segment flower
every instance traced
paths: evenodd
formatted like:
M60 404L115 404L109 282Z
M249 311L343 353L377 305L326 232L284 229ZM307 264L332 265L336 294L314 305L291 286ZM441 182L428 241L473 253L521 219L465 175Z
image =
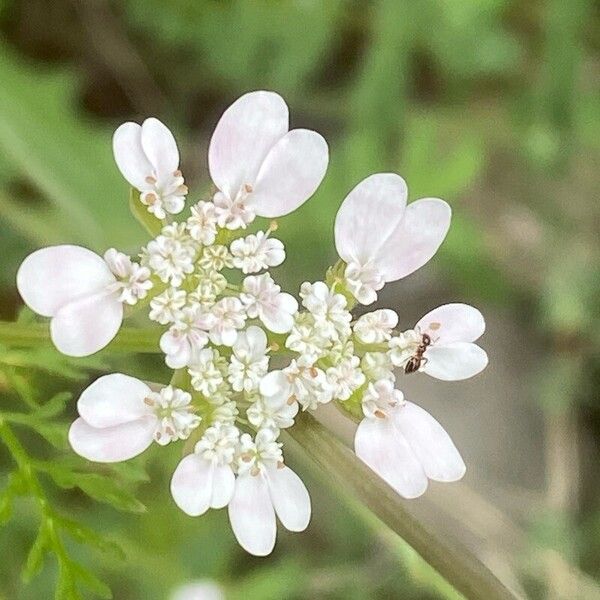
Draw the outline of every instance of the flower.
M104 348L117 334L123 319L122 288L107 262L99 256L86 248L70 245L60 245L40 249L27 256L17 272L17 287L25 303L36 313L51 318L50 327L51 339L59 351L70 356L87 356Z
M176 439L186 439L192 430L200 424L200 417L194 414L190 394L169 385L155 392L144 382L123 374L116 373L100 377L83 391L77 403L79 415L69 429L69 442L74 451L81 456L96 462L119 462L136 456L149 447L153 440L163 446Z
M428 479L444 482L452 482L461 479L465 472L466 468L461 456L449 436L439 423L425 410L416 405L404 400L401 392L394 390L389 380L370 385L363 398L363 410L366 416L359 425L355 435L354 446L356 455L401 495L406 498L414 498L424 494L428 485Z
M142 264L150 268L164 283L168 283L174 287L179 287L187 275L194 271L194 261L196 257L196 249L183 238L161 234L156 238L149 242L142 254Z
M149 269L132 262L131 258L123 253L119 252L116 249L112 248L105 252L104 259L113 274L117 279L114 288L120 292L119 301L132 305L136 304L138 300L145 298L148 292L154 285L150 279L150 273Z
M190 208L191 215L186 222L186 226L192 239L206 246L210 246L214 243L216 236L216 229L217 221L215 207L212 202L207 202L201 201Z
M256 216L271 217L283 216L295 210L314 193L324 176L328 162L328 149L325 140L316 132L303 129L288 130L288 109L282 98L273 92L257 91L246 94L233 103L224 113L218 123L210 142L208 159L210 175L218 190L213 199L220 227L235 229L247 226Z
M353 328L354 334L359 341L365 344L375 344L384 342L390 339L392 331L398 322L398 316L393 310L387 309L380 309L363 315L358 319Z
M451 209L443 200L431 198L418 200L406 206L407 186L401 177L392 173L374 174L360 182L346 197L337 215L335 223L335 243L339 255L347 264L345 275L347 286L361 304L372 304L377 298L377 292L385 283L403 278L420 268L432 258L444 239L450 225Z
M232 267L233 263L232 258L226 246L220 245L215 245L204 248L204 249L198 262L199 266L206 271L220 271L226 267Z
M280 286L276 284L270 275L266 273L261 275L254 275L246 277L243 282L243 291L240 297L245 306L248 318L259 318L267 329L275 333L286 333L292 329L294 322L294 315L298 308L298 304L294 297L287 293L282 293Z
M311 366L319 359L324 356L332 344L330 338L325 335L331 331L324 331L325 328L319 326L314 316L310 313L303 312L297 315L291 331L286 340L286 347L291 350L299 353L298 362L304 366Z
M160 219L164 219L167 213L174 214L181 212L184 207L187 191L179 166L179 154L174 137L167 127L156 118L148 118L141 125L131 122L124 123L115 132L113 138L113 150L116 163L124 178L141 193L140 200L148 207L148 211Z
M292 426L299 409L298 402L291 396L283 401L278 397L274 397L258 396L248 408L246 412L248 420L254 427L259 428L282 429L287 428Z
M195 445L193 453L184 457L179 463L172 477L171 484L171 493L178 507L187 514L191 516L198 516L205 513L210 508L221 509L229 503L233 494L235 478L232 466L240 432L234 425L226 425L218 422L206 430L199 442Z
M210 348L206 348L197 353L192 364L188 370L191 377L191 384L194 389L200 392L206 397L210 397L215 394L224 380L223 374L218 367L218 363L219 355L217 351Z
M349 399L353 392L365 383L366 379L359 367L360 363L360 359L355 355L350 358L341 360L337 365L329 368L326 372L327 380L332 389L333 397L343 401Z
M211 311L215 318L215 322L210 332L210 340L215 344L220 345L233 346L238 336L238 331L244 327L246 316L246 312L243 304L238 298L232 297L225 297L216 302L212 308Z
M366 352L361 360L361 369L369 381L376 381L380 379L388 379L395 383L394 366L388 354L383 352Z
M227 600L223 588L216 583L210 580L200 580L191 583L185 584L176 588L168 600Z
M292 360L289 366L282 370L288 380L290 387L290 391L289 395L294 397L300 404L304 410L315 410L319 404L324 404L330 402L333 396L333 390L324 371L314 366L307 367L301 366L297 361Z
M312 284L307 282L302 284L300 291L303 306L314 316L316 325L322 335L334 341L347 337L350 333L351 313L346 309L347 303L346 299L342 294L336 293L332 290L321 280Z
M186 302L186 291L169 287L150 301L150 307L149 318L163 325L177 321L183 315L182 310Z
M277 239L270 238L267 233L260 231L255 234L249 235L243 238L238 238L231 243L230 250L233 260L233 264L236 268L241 269L244 274L255 273L267 268L277 266L283 263L285 259L285 252L283 243Z
M297 474L283 463L280 444L276 442L277 433L270 429L260 429L254 440L247 434L241 435L237 461L238 473L232 498L228 506L229 519L236 539L245 550L256 556L266 556L273 550L276 537L276 515L286 529L297 532L306 529L310 520L311 510L310 498L305 486Z
M269 359L267 355L267 337L264 331L256 326L249 326L246 331L239 333L237 339L232 348L233 352L229 368L229 380L234 391L243 391L250 392L258 389L260 381L267 372Z
M449 381L467 379L481 372L489 364L486 352L474 342L485 332L485 322L481 313L475 308L466 304L454 303L441 306L431 311L419 320L414 329L405 332L396 338L392 338L389 343L391 360L397 367L405 367L415 352L417 347L423 340L424 335L428 336L430 342L423 355L419 369L437 379Z
M171 369L178 369L190 365L199 351L208 343L209 337L207 332L215 325L215 316L203 310L200 305L183 307L181 314L173 325L160 337L160 348L166 354L165 361Z

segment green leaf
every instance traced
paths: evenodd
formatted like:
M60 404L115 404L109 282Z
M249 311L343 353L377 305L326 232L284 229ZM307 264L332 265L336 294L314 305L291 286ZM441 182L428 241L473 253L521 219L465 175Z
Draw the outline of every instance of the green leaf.
M21 575L24 582L28 583L33 577L39 573L43 565L44 558L48 551L50 546L48 532L47 528L44 521L40 527L38 534L29 552L24 566Z
M60 414L64 411L65 406L73 397L71 393L66 391L64 392L60 392L55 395L47 402L35 410L34 415L35 419L51 418Z
M107 600L111 600L113 596L110 588L88 569L80 564L72 561L71 568L74 573L76 578L95 594L101 598Z
M125 552L116 542L109 540L97 532L82 523L76 521L60 515L55 515L54 519L71 537L80 543L89 545L97 548L103 552L113 555L123 561L126 557Z

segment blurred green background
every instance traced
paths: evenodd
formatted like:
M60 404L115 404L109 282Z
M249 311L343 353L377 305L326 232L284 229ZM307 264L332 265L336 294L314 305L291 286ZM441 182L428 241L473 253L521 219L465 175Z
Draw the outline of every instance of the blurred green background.
M124 120L156 115L176 132L191 200L205 197L209 184L205 158L209 137L222 111L242 93L256 89L277 90L289 103L292 125L317 129L330 142L331 164L324 183L312 199L279 225L289 258L276 275L293 292L302 281L320 278L335 259L331 224L341 200L356 183L373 172L396 171L408 181L410 199L439 195L454 207L453 227L441 251L426 268L385 290L380 303L397 309L405 329L437 304L458 300L477 305L489 320L483 344L492 359L488 371L471 381L446 385L419 379L404 389L407 396L431 410L449 430L470 467L463 483L433 487L423 500L410 501L411 509L472 549L505 581L531 598L599 598L600 554L600 402L597 391L600 380L600 181L600 7L591 0L298 0L294 1L124 0L0 0L0 318L14 320L20 305L14 284L16 268L27 252L51 243L80 243L101 251L111 244L131 253L146 238L127 211L127 187L112 161L111 133ZM149 510L141 514L131 496L100 505L77 490L60 490L44 480L48 496L62 512L119 542L127 557L67 542L68 549L111 587L117 600L162 599L184 581L208 577L224 583L232 598L259 599L298 598L456 598L456 594L407 548L303 471L301 455L289 459L308 479L314 506L313 522L305 534L281 532L275 552L268 560L249 557L235 543L223 510L195 520L181 515L169 498L167 482L179 449L157 461L152 451L142 459L151 481L130 470L122 474ZM18 395L43 401L65 388L76 395L99 370L114 368L161 378L161 362L133 357L104 357L69 363L52 352L26 353L0 347L0 410L15 411ZM26 586L20 574L39 524L34 502L20 497L0 534L0 597L12 600L52 598L57 567L50 558ZM64 456L64 424L74 412L70 401L54 432L16 431L32 457ZM11 457L0 449L1 487L10 487ZM333 417L329 421L342 437L351 435L347 424Z

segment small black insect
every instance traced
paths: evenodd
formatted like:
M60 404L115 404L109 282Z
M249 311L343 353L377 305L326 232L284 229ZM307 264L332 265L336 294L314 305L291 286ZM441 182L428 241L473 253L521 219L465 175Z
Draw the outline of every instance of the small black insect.
M418 371L424 360L426 364L427 359L423 356L428 347L432 342L432 341L429 335L425 333L426 334L422 334L422 341L418 346L416 350L414 355L409 359L405 367L405 374L409 374Z

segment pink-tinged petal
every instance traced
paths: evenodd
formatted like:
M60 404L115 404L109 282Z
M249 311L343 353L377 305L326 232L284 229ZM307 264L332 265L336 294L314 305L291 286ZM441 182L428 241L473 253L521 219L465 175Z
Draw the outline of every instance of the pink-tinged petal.
M429 478L437 481L452 482L461 479L465 473L466 467L460 454L448 434L434 417L420 407L407 401L394 415L396 426L400 430L407 440Z
M186 337L179 334L175 334L170 330L168 330L161 336L159 344L160 348L165 354L165 361L168 366L173 369L177 369L182 368L190 364L191 358L191 347Z
M91 355L105 347L116 335L121 325L123 318L123 305L114 296L101 295L91 296L66 304L58 311L52 320L50 326L51 338L58 350L67 355L78 357Z
M173 474L170 487L172 496L176 504L182 511L191 516L198 516L203 514L209 509L213 487L214 464L195 454L191 454L182 458Z
M434 345L428 348L425 354L426 361L423 370L426 374L441 380L450 381L463 380L474 376L484 370L488 363L487 353L480 347L475 344L466 342L453 342L448 344Z
M426 264L435 254L443 241L449 229L451 217L451 210L448 204L442 200L436 199L422 199L411 203L406 208L403 219L393 232L380 247L375 261L386 281L393 281L407 276Z
M70 301L102 291L109 285L115 282L115 278L105 262L100 256L83 247L70 245L60 245L39 249L25 258L17 273L17 286L20 294L26 304L35 312L43 316L54 316L59 309Z
M355 435L354 447L357 456L402 496L406 498L414 498L420 496L426 491L428 483L424 470L404 436L397 430L390 418L383 419L363 419L359 425Z
M336 216L335 227L335 243L338 254L346 263L356 261L363 265L376 256L403 218L406 206L407 188L405 181L398 175L391 173L382 173L369 176L357 185L346 197Z
M285 465L283 468L274 467L268 469L265 475L268 482L271 500L277 516L285 528L295 532L304 531L310 522L311 510L311 503L309 494L304 484L295 472Z
M305 129L296 129L289 132L278 141L267 155L259 170L250 200L252 208L258 216L273 218L289 214L311 197L319 186L326 172L329 158L327 143L319 133Z
M233 495L235 483L235 477L230 465L218 465L214 467L212 490L210 502L210 508L219 509L228 505Z
M113 427L95 428L88 424L81 418L76 419L70 428L68 437L71 447L79 455L94 462L110 463L128 460L140 454L151 445L156 424L156 419L152 417L145 417L141 419L121 424Z
M278 140L287 133L289 125L288 109L283 99L276 93L264 91L258 91L245 94L233 103L223 114L217 125L210 142L208 157L210 175L216 186L233 200L244 183L253 187L258 172L268 153Z
M115 131L113 138L113 151L115 160L118 167L123 176L131 186L139 190L144 190L149 189L149 185L145 178L152 175L153 169L142 147L142 129L139 124L131 122L126 122Z
M234 492L228 508L229 517L233 532L240 545L248 552L257 556L265 556L271 553L274 547L276 538L276 524L275 513L270 497L268 485L263 475L253 476L249 474L239 476L236 480Z
M154 168L159 181L163 181L171 178L179 166L179 153L175 139L172 133L162 122L155 118L148 118L143 123L141 127L141 142L144 153Z
M97 428L110 427L138 419L150 414L150 407L143 401L152 391L147 384L135 378L118 373L101 376L83 391L77 403L78 413L91 426Z
M295 298L287 293L279 293L276 299L272 306L262 308L260 316L263 323L271 332L282 334L291 331L294 324L294 315L298 308L298 304Z
M485 322L482 313L472 306L460 303L452 303L435 308L420 319L416 326L421 333L427 333L435 343L444 344L454 342L474 342L485 332Z

